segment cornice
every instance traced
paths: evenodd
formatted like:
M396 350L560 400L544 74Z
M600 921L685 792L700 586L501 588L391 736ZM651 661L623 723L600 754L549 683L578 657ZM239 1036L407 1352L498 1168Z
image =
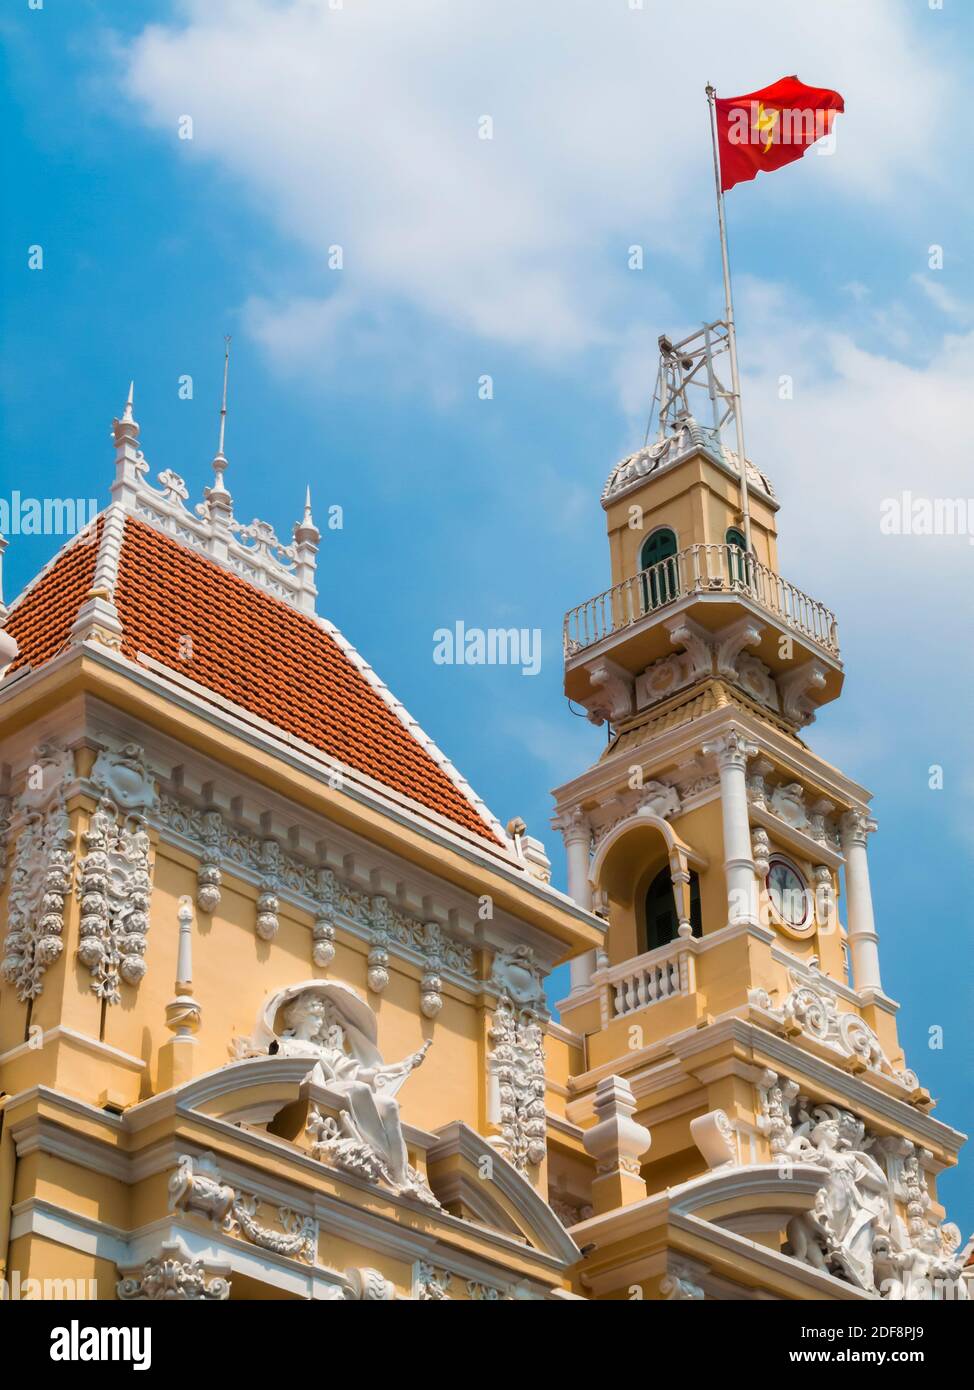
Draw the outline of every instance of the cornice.
M729 726L737 726L786 772L802 778L823 796L845 807L866 810L872 795L868 790L838 771L801 743L781 733L747 709L729 705L715 709L673 729L654 736L646 743L643 758L661 769L670 763L681 763L698 754L701 745ZM590 798L596 800L626 781L628 768L633 761L633 749L611 753L576 778L554 789L557 815L563 815Z
M312 1215L327 1228L397 1257L422 1258L456 1267L458 1260L468 1260L471 1278L485 1273L484 1257L462 1251L453 1240L476 1241L527 1265L539 1265L558 1275L580 1258L574 1242L534 1190L522 1191L524 1180L469 1127L449 1125L434 1135L404 1127L408 1141L421 1134L434 1155L463 1150L475 1163L489 1152L497 1187L553 1245L548 1251L526 1243L523 1238L468 1222L445 1211L431 1213L429 1208L383 1188L382 1199L389 1212L359 1207L345 1196L321 1190L324 1179L371 1202L375 1197L375 1186L355 1175L328 1167L280 1138L191 1109L172 1112L173 1130L142 1153L125 1153L34 1114L12 1128L19 1153L47 1152L78 1166L132 1185L174 1168L180 1153L214 1152L225 1180L272 1205L287 1206ZM123 1241L128 1249L147 1228L127 1233L52 1204L43 1204L79 1223ZM290 1172L287 1179L263 1166L265 1161L285 1158ZM253 1154L253 1166L227 1150L227 1146ZM196 1132L192 1136L180 1132L180 1124L191 1123ZM497 1282L497 1268L490 1266L488 1279ZM410 1218L422 1224L411 1227Z
M127 1053L120 1049L84 1034L66 1025L60 1024L43 1032L40 1045L35 1041L28 1041L19 1044L0 1055L0 1066L13 1061L26 1054L39 1051L44 1047L63 1038L99 1058L124 1066L133 1071L142 1072L148 1068L144 1059Z
M762 1055L775 1064L773 1068L792 1079L804 1078L811 1089L819 1088L842 1099L856 1113L866 1110L896 1133L904 1131L920 1136L952 1155L958 1152L968 1136L932 1118L908 1103L890 1096L856 1074L851 1074L797 1045L739 1017L727 1016L703 1028L683 1032L670 1039L669 1046L684 1065L691 1071L694 1059L718 1046L741 1047Z

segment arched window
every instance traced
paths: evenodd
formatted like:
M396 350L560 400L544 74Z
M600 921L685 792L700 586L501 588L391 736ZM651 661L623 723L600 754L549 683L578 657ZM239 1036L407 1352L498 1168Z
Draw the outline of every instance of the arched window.
M640 568L643 572L643 605L648 610L654 609L673 600L677 595L677 567L674 558L677 551L677 540L675 532L667 527L659 527L644 541L640 554Z
M745 538L741 531L732 527L727 530L725 537L725 543L729 548L728 557L729 575L732 582L743 583L747 580L745 557L747 550ZM735 551L741 552L738 556Z
M670 869L667 865L654 878L647 892L645 909L645 950L652 950L665 945L677 938L679 926ZM698 874L691 870L690 877L690 916L693 935L699 937L702 933L702 923Z

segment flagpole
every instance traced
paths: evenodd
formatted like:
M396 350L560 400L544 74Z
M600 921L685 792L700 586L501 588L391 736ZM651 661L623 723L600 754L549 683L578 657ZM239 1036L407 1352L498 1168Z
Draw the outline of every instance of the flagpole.
M741 497L741 510L747 562L751 557L751 529L741 397L730 269L723 192L721 188L715 104L716 89L709 83L705 89L709 104L716 195L725 298L725 313L728 331L732 392L734 396L737 451L739 462Z

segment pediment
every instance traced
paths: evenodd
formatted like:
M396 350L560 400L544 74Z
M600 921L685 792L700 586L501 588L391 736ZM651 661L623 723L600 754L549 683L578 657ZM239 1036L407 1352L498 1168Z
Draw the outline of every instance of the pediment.
M528 1248L570 1264L581 1258L578 1248L552 1209L531 1184L510 1162L473 1129L462 1122L455 1121L436 1130L436 1142L427 1154L430 1183L439 1200L456 1215L523 1241Z

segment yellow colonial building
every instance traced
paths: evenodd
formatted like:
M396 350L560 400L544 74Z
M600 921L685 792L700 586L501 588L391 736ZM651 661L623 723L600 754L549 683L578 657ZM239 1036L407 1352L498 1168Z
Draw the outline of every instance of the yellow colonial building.
M803 735L818 706L839 696L843 675L833 614L780 577L772 483L748 463L749 518L742 518L739 462L690 411L688 386L713 347L664 345L659 438L614 468L601 498L608 524L612 587L565 618L565 693L611 732L600 761L556 790L556 822L568 847L569 895L554 889L544 848L517 819L503 826L345 638L315 610L318 533L309 503L286 544L264 523L237 520L221 448L199 505L170 468L150 483L131 395L115 428L113 500L90 529L72 539L1 616L0 732L5 942L0 989L0 1270L11 1298L88 1291L103 1299L553 1300L966 1298L965 1248L936 1198L937 1175L954 1161L964 1137L941 1121L897 1043L896 1004L883 992L867 865L869 793L813 753ZM544 979L570 959L572 989L552 1021Z

